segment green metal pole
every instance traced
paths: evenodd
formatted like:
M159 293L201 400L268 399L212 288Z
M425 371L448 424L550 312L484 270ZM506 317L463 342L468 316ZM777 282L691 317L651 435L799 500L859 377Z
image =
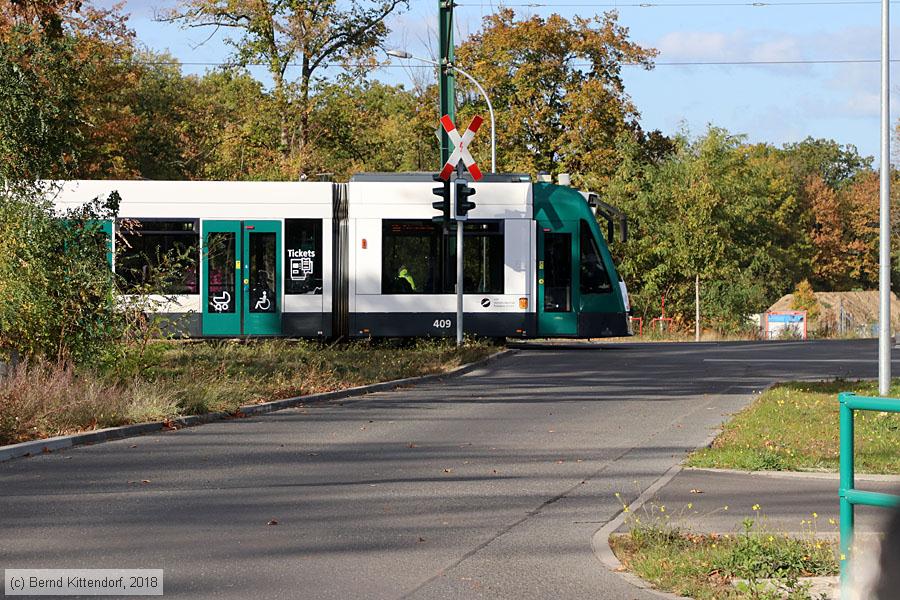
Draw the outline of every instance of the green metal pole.
M451 66L454 60L453 21L453 14L454 0L438 0L439 8L439 46L440 56L439 61L440 65L439 72L440 116L447 115L455 121L455 81L454 72ZM450 141L445 131L441 127L441 165L446 163L452 151Z
M841 598L850 598L850 585L849 572L854 526L854 506L847 494L854 489L854 410L847 404L854 394L847 392L839 394L840 412L839 494L840 500L839 524L840 532L840 574Z

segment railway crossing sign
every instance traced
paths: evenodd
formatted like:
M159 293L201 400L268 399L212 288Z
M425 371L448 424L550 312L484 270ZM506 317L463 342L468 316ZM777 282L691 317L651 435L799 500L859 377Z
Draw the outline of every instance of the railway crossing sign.
M476 115L464 134L460 135L450 115L443 115L440 122L454 148L440 174L440 178L447 181L461 159L475 181L482 179L482 174L475 161L468 150L469 145L483 121L482 117Z

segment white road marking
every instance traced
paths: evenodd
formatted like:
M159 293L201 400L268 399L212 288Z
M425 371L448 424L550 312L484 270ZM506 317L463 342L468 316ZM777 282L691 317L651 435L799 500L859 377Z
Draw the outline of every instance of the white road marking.
M782 362L797 363L868 363L877 364L877 358L869 359L799 359L781 358L757 359L705 358L702 362L745 362L749 363L753 362L760 363ZM900 363L900 359L892 359L891 363Z

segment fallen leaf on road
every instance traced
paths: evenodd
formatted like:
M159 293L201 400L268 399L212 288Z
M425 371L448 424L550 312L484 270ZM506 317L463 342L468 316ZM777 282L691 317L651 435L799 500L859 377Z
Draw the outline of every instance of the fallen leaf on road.
M691 489L690 492L692 494L700 494L704 493L702 489L694 488L695 489Z
M425 538L421 537L418 537L417 542L417 543L421 543L426 541Z
M267 526L273 526L278 525L278 521L274 519L271 520L267 522Z
M130 448L137 448L137 445L130 445Z
M446 468L442 470L444 471L442 472L447 473L451 473L452 471L452 469L448 468Z
M142 481L141 479L141 484L147 484L151 483L151 481L147 479L143 479Z

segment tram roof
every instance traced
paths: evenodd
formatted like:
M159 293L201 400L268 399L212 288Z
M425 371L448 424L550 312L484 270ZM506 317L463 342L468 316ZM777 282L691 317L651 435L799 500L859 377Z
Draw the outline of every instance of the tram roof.
M434 172L371 172L351 175L350 182L434 182ZM531 182L531 175L519 173L483 173L483 177L478 183L516 183ZM465 173L462 178L473 181L472 175Z
M63 182L53 200L55 205L62 208L79 206L98 197L105 197L114 191L121 195L120 216L131 218L191 218L222 219L315 217L328 218L332 216L333 182L217 181L108 180L77 180Z

